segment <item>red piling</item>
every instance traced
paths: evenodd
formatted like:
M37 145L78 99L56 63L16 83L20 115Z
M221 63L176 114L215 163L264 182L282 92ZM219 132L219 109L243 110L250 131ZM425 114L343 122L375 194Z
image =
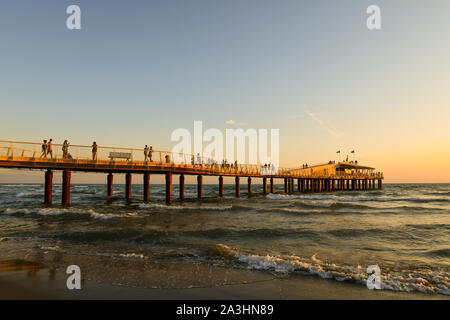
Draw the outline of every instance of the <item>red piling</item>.
M129 173L127 173L125 177L126 179L125 196L127 200L130 200L131 198L131 180L132 182L131 174Z
M166 172L165 176L166 184L166 204L169 205L172 203L172 172Z
M45 188L44 203L48 205L51 205L52 203L52 189L53 173L51 170L47 170L45 173Z
M223 183L223 176L219 176L219 195L221 198L224 194Z
M110 197L113 195L113 174L111 173L109 173L107 177L107 196Z
M263 177L263 194L267 194L267 178L265 177Z
M198 175L197 178L197 196L198 198L202 198L202 175Z
M149 202L150 188L150 174L148 173L144 173L143 180L143 193L144 203L148 203Z
M66 206L70 205L70 191L71 183L70 185L71 178L71 174L70 170L66 169L63 170L62 181L62 205Z
M179 177L179 198L183 200L184 199L185 187L185 178L183 174L182 173Z

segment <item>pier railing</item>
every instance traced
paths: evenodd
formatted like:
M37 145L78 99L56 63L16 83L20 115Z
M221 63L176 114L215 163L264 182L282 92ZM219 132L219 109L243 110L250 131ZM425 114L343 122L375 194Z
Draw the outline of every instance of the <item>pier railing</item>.
M144 153L145 149L103 146L97 146L97 152L94 160L92 150L92 146L69 144L66 154L63 151L63 144L58 143L54 143L52 147L52 152L43 153L42 148L42 143L22 142L14 141L0 140L0 159L4 159L18 161L48 162L59 163L102 164L108 165L113 164L117 167L131 165L152 167L153 166L172 167L177 168L181 167L195 169L204 173L216 174L245 175L251 175L305 178L333 178L337 179L352 178L383 178L383 174L379 172L373 172L362 174L319 174L309 172L295 168L286 168L278 167L268 164L243 164L229 163L225 161L218 162L213 159L198 155L179 153L174 153L169 151L157 150L148 150L147 159Z

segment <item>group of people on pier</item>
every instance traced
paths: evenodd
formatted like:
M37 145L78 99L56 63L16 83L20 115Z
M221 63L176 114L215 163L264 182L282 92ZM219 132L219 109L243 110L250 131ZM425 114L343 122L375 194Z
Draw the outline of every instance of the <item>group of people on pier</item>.
M43 158L47 158L47 156L50 156L50 158L53 158L53 144L52 139L49 139L48 143L47 140L43 140L42 148L42 152L40 157Z
M221 165L213 158L208 158L204 159L198 152L196 156L191 155L191 165L214 169L231 170L238 170L239 166L237 160L230 164L227 159L222 160ZM40 158L47 158L54 159L53 150L53 143L52 138L48 140L43 140L42 147L42 153ZM62 160L72 160L73 158L69 151L69 144L68 140L64 140L62 147ZM153 153L154 151L152 146L145 145L144 150L144 162L153 162ZM265 164L260 166L261 173L267 174L276 170L273 164ZM98 149L99 147L95 141L92 143L92 161L97 161L98 157ZM169 154L164 156L165 163L170 164L172 159Z
M148 162L148 161L152 162L153 161L152 158L153 150L152 146L148 147L149 146L145 145L144 150L144 154L145 160L143 161Z
M40 158L45 158L50 157L48 158L53 159L53 143L52 139L47 140L43 140L42 146L42 152ZM68 140L64 140L63 144L62 145L62 158L65 160L72 160L73 158L69 152L69 144ZM95 141L94 141L92 145L92 160L96 162L97 158L98 146Z

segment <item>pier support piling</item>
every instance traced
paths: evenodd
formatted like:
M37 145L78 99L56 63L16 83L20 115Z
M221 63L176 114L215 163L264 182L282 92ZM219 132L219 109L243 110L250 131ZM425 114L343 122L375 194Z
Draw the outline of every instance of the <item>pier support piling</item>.
M274 193L274 179L272 178L270 178L270 193Z
M263 177L263 193L264 195L267 194L267 178L265 177Z
M182 201L184 198L185 182L185 178L183 174L182 173L179 177L179 197Z
M165 176L166 186L166 204L168 205L172 204L172 172L166 172Z
M248 189L248 194L251 194L252 192L252 181L251 177L248 177L248 181L247 185Z
M202 175L198 175L197 178L197 196L198 198L202 198L202 184L203 178L202 180L203 176Z
M125 177L126 182L125 191L125 196L127 200L130 200L131 198L131 184L132 180L131 175L130 173L127 173Z
M71 171L67 169L65 169L63 170L62 179L62 205L66 206L70 205L70 197L71 177Z
M235 179L235 196L238 197L240 196L240 181L238 176L236 176Z
M150 185L150 174L148 173L144 173L143 180L143 195L144 203L149 203Z
M111 173L109 173L107 177L107 196L110 197L113 195L113 174Z
M284 192L287 193L288 191L288 179L286 178L284 178Z
M44 203L48 205L51 205L52 203L52 187L53 177L53 173L51 170L47 170L45 173L45 186Z
M382 188L382 181L380 178L378 181L378 189L381 190Z
M223 176L219 176L219 196L222 197L223 197L224 193L223 184Z

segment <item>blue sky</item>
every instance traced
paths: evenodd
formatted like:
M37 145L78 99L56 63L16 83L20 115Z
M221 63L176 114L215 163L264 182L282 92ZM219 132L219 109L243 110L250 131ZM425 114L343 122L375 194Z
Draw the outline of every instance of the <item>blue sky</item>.
M73 144L90 144L94 139L101 145L140 147L148 143L159 149L171 149L170 133L178 127L192 129L194 120L203 120L204 126L225 129L227 120L234 119L236 128L280 128L281 165L288 166L327 161L335 156L335 151L356 149L361 160L388 173L393 181L425 181L426 177L414 175L425 162L434 159L431 181L450 181L450 172L445 160L450 160L450 129L450 67L449 20L450 2L442 0L428 1L290 1L238 0L218 1L153 1L17 0L0 3L0 106L2 113L0 139L9 140L40 141L44 137L51 137L58 142L68 138ZM382 31L369 31L366 27L366 8L371 4L380 5L382 14ZM69 31L66 27L66 7L72 4L80 5L82 13L82 30ZM402 164L412 158L417 162L405 169Z

